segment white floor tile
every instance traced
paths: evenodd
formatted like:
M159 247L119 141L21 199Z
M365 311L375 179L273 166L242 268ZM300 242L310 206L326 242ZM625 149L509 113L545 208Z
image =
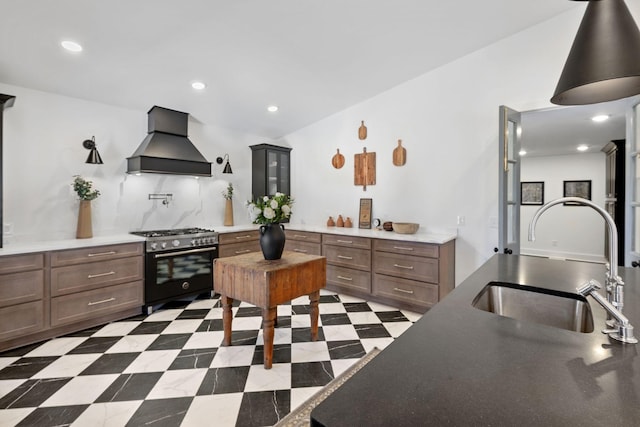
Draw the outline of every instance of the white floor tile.
M320 311L319 309L320 314L331 314L346 313L346 309L342 303L324 303L319 305Z
M291 301L291 305L307 305L310 303L308 295L304 295L299 297L292 299Z
M368 304L370 308L374 311L380 312L387 311L395 311L399 310L395 307L390 306L376 302L368 301Z
M322 341L315 342L293 343L291 345L291 363L299 363L319 361L325 361L330 359L328 348L326 342Z
M5 409L0 411L0 426L14 426L18 424L22 420L37 408L29 408Z
M144 322L172 321L173 321L184 311L181 309L168 309L166 310L160 310L153 313L149 316L144 319Z
M280 390L291 388L291 371L290 364L285 363L283 364L273 364L271 369L264 369L264 365L251 365L244 391L246 392Z
M93 402L118 378L119 374L110 374L106 375L91 375L74 377L59 390L46 400L41 406L45 407L52 406L68 406L82 404L89 404Z
M56 356L63 355L70 351L88 339L88 337L63 337L57 338L45 342L41 345L28 353L24 356L29 357Z
M31 377L32 379L49 378L75 377L101 356L101 354L95 353L90 354L78 354L61 356L61 357L53 362L42 370Z
M291 390L290 408L292 412L293 411L307 400L312 396L324 387L304 387L302 388L295 388Z
M331 363L334 374L334 377L336 377L345 371L360 359L355 358L357 359L344 359L332 360Z
M291 307L290 305L280 305L278 306L277 307L277 316L291 316L292 312Z
M202 322L202 319L185 319L183 320L175 320L170 323L162 332L163 335L168 334L172 334L191 333L195 332Z
M5 395L13 390L19 386L23 383L27 381L27 379L15 379L11 380L0 380L0 398L1 398ZM1 426L3 424L1 423L0 423Z
M147 351L139 355L126 369L123 373L159 372L167 370L168 368L180 352L180 350L155 350L151 351Z
M405 316L409 320L413 322L415 322L420 319L423 315L423 314L410 311L406 310L400 310Z
M222 319L223 317L223 309L221 308L212 308L209 312L205 317L205 319ZM237 308L236 310L232 309L232 314L236 314L234 313L237 312Z
M71 427L120 427L126 425L129 420L141 404L142 400L136 401L113 402L101 403L97 403L90 406L71 424Z
M303 314L301 315L292 315L291 318L291 327L294 328L299 328L310 327L311 322L309 314Z
M239 366L246 366L250 365L253 359L253 355L256 347L252 345L250 346L239 346L219 347L210 367L213 368Z
M232 331L249 330L257 330L261 328L262 324L262 317L235 317L232 321Z
M108 349L105 353L109 354L114 353L118 353L141 352L146 350L157 338L160 334L147 334L145 335L128 335L123 337L116 343Z
M201 383L205 376L207 369L188 369L184 370L173 370L165 372L147 396L146 399L156 399L195 396Z
M352 325L332 325L330 326L323 326L323 330L326 342L327 341L359 340L359 336Z
M219 347L223 341L224 335L224 331L212 331L208 332L197 332L192 335L182 348L184 349L197 349Z
M339 295L341 302L346 303L357 303L366 302L366 300L356 297L348 295L341 294Z
M389 338L372 338L362 339L361 342L364 348L367 353L371 351L375 347L381 350L385 348L393 342L394 338L388 337Z
M98 331L91 336L93 337L121 336L126 335L142 323L138 321L122 321L120 322L115 322L108 324L103 327Z
M380 318L373 312L349 312L347 314L352 324L380 324L381 322Z
M242 400L243 393L232 393L230 394L225 394L205 396L196 396L193 400L181 424L181 427L199 427L207 425L214 425L217 427L235 427Z
M191 302L187 308L188 309L190 310L195 309L209 309L213 308L215 304L217 304L219 300L217 298L215 299L210 299L198 300Z
M408 329L412 324L413 323L405 322L386 322L388 323L383 323L384 327L388 330L392 337L396 338L398 337Z
M0 357L0 370L20 359L20 357Z
M279 344L291 344L292 340L292 333L291 328L275 328L274 333L274 345ZM261 329L257 338L256 345L264 345L264 337L263 332Z

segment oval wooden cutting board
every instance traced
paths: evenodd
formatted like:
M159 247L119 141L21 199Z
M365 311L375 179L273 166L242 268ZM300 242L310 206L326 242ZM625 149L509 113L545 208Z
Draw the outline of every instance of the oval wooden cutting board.
M399 138L398 142L398 146L393 150L393 164L396 166L403 166L406 162L406 151L404 147L402 147L402 142Z
M361 121L361 125L358 130L358 138L361 140L365 140L367 137L367 128L364 123L364 121Z
M337 153L332 157L332 164L334 168L339 169L343 167L345 162L344 156L340 153L339 149L337 149Z

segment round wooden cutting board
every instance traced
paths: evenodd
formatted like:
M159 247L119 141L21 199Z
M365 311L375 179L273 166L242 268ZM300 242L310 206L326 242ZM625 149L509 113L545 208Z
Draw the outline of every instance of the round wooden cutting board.
M402 147L402 142L399 138L398 142L398 146L393 150L393 164L396 166L403 166L406 162L406 151L404 147Z
M344 156L340 153L339 149L337 149L337 153L332 157L332 164L334 168L339 169L343 167L345 162Z

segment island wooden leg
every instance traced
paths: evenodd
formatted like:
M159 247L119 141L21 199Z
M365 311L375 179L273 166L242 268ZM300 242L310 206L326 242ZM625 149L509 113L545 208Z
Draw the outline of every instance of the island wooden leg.
M268 308L263 308L263 327L264 349L264 369L271 369L272 365L273 352L274 338L274 327L275 321L277 314L277 307L272 307Z
M224 295L223 294L221 299L223 308L223 320L224 336L223 343L226 347L231 345L232 331L232 309L233 299Z
M319 290L309 294L310 304L310 310L311 332L311 337L312 341L316 341L318 337L318 327L319 305L319 297L320 293Z

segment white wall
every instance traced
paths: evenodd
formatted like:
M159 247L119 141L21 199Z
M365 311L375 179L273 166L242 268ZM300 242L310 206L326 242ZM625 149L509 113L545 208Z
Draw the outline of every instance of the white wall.
M536 227L536 242L528 242L528 225L539 206L521 206L521 232L520 236L521 253L526 254L592 261L604 261L604 246L605 224L601 216L591 208L559 205L550 208L539 220ZM521 162L521 181L544 181L544 199L545 203L563 196L563 180L592 180L592 201L598 205L604 207L605 183L605 154L601 152L545 157L524 157Z
M91 181L103 194L92 203L94 236L135 230L193 226L212 227L223 225L224 200L221 194L229 180L235 185L234 210L236 224L249 223L244 207L244 201L250 199L251 159L249 145L265 142L258 137L239 134L212 126L205 126L191 119L189 123L189 137L213 167L214 177L196 179L184 176L145 174L138 176L126 174L126 158L132 154L147 134L147 111L134 111L4 84L0 84L0 92L16 96L15 105L4 111L4 223L13 228L12 235L4 235L5 247L13 242L32 241L38 239L62 239L75 237L78 202L71 185L74 175L79 174ZM89 152L82 147L82 141L94 137L104 165L84 164ZM215 164L215 158L229 152L233 175L221 175L222 165ZM167 208L159 201L148 200L148 193L173 193L173 200Z
M403 84L283 138L283 142L292 146L293 192L298 204L296 215L311 223L324 223L329 215L344 214L357 218L359 198L373 198L373 215L387 220L419 222L423 227L456 227L456 216L465 216L466 225L458 227L459 238L456 243L456 284L460 282L491 256L497 243L498 191L498 106L503 104L520 111L547 108L582 16L582 9L566 13ZM367 191L353 185L353 155L364 148L377 154L377 185L367 187ZM393 167L391 158L397 139L402 139L407 151L407 164L402 167ZM348 161L341 170L331 167L331 158L338 147ZM360 120L365 120L370 136L363 142L356 138ZM426 56L430 52L415 52Z

